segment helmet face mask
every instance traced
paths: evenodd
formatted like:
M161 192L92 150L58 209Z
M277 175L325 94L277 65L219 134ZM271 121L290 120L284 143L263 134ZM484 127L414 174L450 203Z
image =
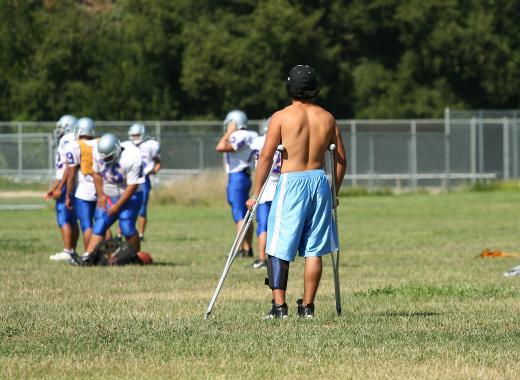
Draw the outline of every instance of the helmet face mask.
M135 123L130 126L130 127L128 131L128 135L130 140L131 140L134 145L138 145L144 141L145 135L145 127L143 124L139 123Z
M59 139L64 135L67 133L74 132L77 124L77 120L74 116L70 115L66 114L68 115L63 115L58 121L56 124L56 127L54 131L54 134L57 139Z
M231 122L234 122L236 126L237 130L246 129L247 129L248 124L248 120L247 116L244 111L238 110L232 110L227 114L225 119L224 120L223 124L224 132L228 126Z

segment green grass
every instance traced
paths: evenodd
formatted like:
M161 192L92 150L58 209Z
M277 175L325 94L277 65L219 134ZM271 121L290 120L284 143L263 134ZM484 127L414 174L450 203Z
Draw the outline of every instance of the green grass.
M28 191L26 190L33 191L37 191L42 192L42 196L49 187L51 182L41 182L19 181L3 177L0 177L0 191L14 191L21 190Z
M316 303L317 319L308 321L295 318L294 303L302 291L302 259L291 265L288 293L291 315L287 321L261 321L270 304L270 293L263 285L263 273L247 268L251 261L237 258L209 321L203 321L204 311L220 275L234 234L229 210L223 202L209 207L155 204L150 211L149 231L143 249L152 253L157 265L148 267L78 268L48 261L48 256L61 248L52 208L34 211L0 211L0 378L285 378L517 378L520 370L520 278L503 278L503 271L520 264L517 259L481 259L476 257L484 247L513 251L520 249L519 192L462 192L441 195L361 196L342 198L339 212L342 242L341 273L344 315L340 318L335 317L332 276L328 257Z

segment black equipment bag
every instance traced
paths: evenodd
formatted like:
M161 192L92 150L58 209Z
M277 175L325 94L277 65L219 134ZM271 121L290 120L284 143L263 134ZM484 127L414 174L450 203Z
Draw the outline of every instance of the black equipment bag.
M96 246L92 255L91 265L107 266L133 264L138 264L139 262L137 254L132 247L127 241L122 241L114 238L109 240L105 240L101 242Z

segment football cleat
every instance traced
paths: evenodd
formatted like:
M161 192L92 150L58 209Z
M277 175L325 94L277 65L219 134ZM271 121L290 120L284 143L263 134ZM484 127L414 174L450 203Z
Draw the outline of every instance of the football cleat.
M254 269L268 268L267 267L267 260L263 260L257 259L253 262L252 267Z
M315 317L314 312L314 303L311 303L307 305L303 305L303 299L298 299L297 302L297 312L298 316L304 318L311 319Z
M65 261L70 259L70 254L64 251L49 256L49 259L55 261Z
M278 319L286 319L288 316L288 308L286 303L281 304L281 305L274 303L274 299L272 302L272 307L271 309L266 316L264 316L263 320Z

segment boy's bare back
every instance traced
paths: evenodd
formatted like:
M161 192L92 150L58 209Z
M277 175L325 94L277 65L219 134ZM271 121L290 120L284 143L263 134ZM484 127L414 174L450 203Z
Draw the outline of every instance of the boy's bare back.
M295 101L291 105L277 112L272 116L269 127L269 131L273 130L279 133L279 139L285 148L283 156L282 173L317 169L325 167L325 153L330 145L334 140L336 123L334 118L329 112L318 106L309 102Z

